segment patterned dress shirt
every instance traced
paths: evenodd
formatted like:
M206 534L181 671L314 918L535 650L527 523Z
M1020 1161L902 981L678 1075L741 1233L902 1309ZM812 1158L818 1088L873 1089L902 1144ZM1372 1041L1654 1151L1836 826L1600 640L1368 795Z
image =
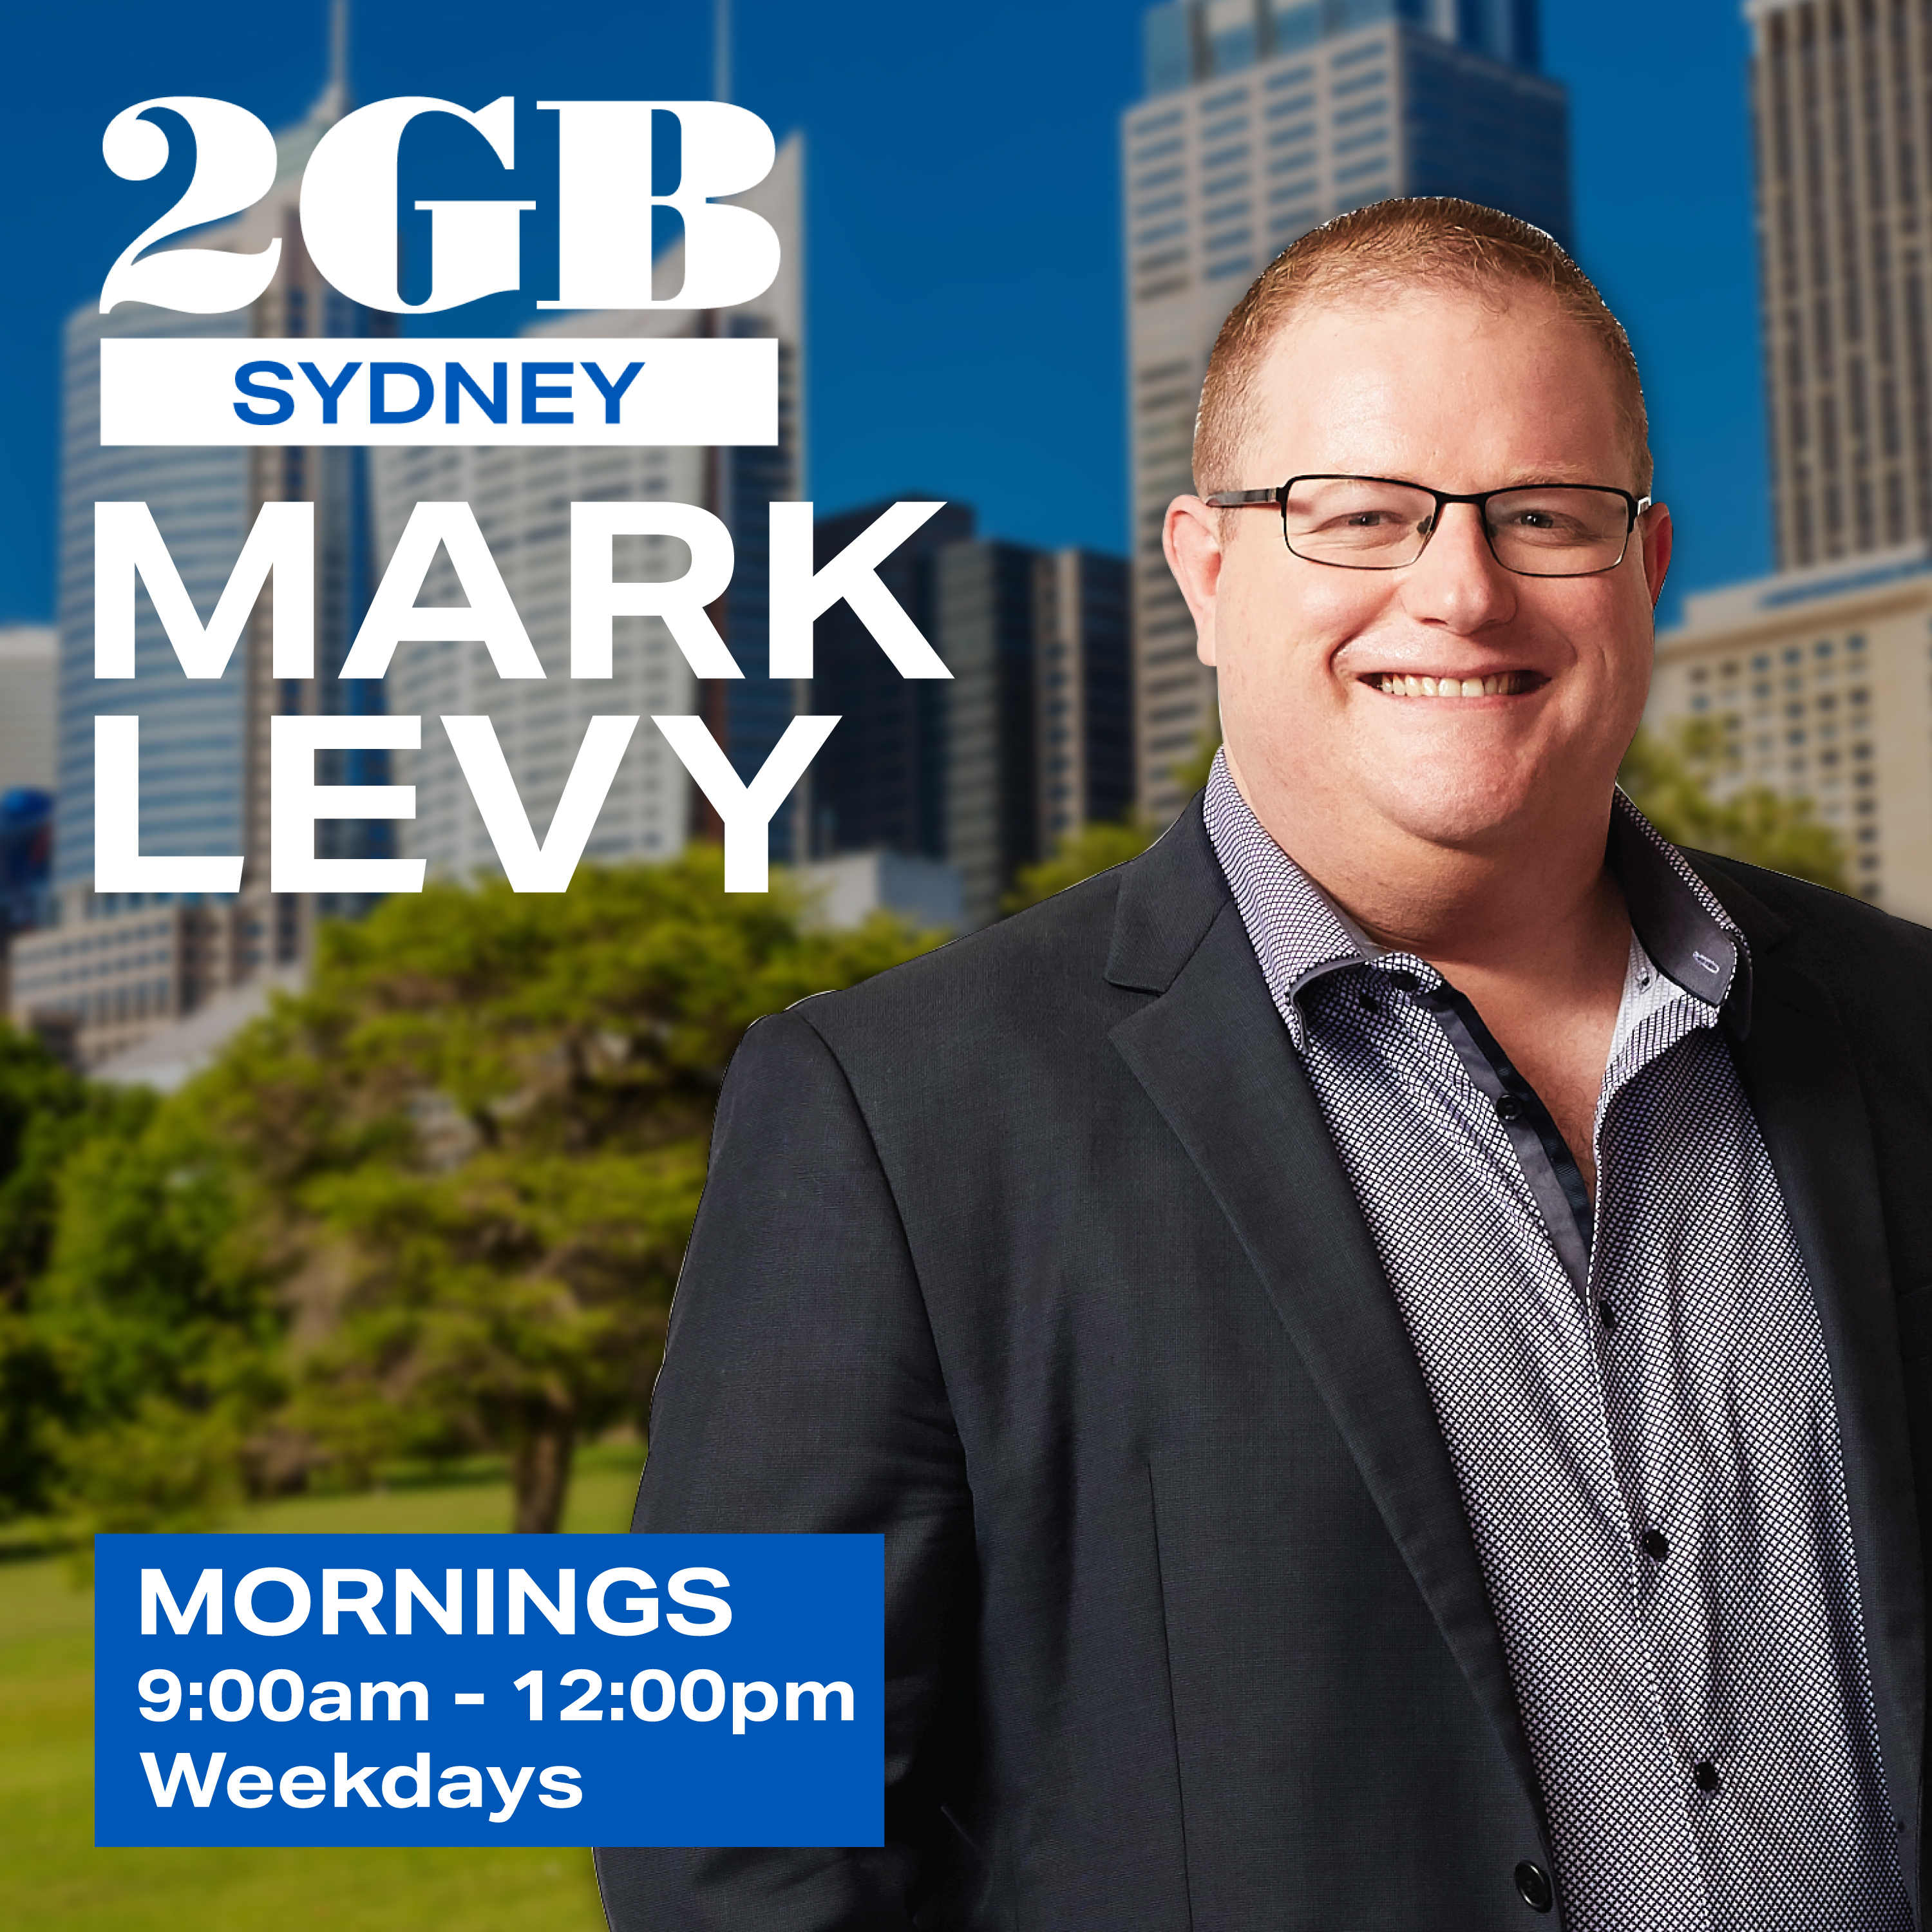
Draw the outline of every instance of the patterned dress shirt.
M1558 1904L1570 1932L1903 1932L1910 1926L1874 1719L1834 1396L1817 1309L1767 1151L1732 1062L1725 1030L1748 1024L1750 962L1743 937L1683 860L1618 794L1609 850L1636 932L1594 1127L1598 1185L1594 1215L1576 1165L1549 1114L1462 995L1419 956L1378 951L1272 842L1216 758L1205 800L1207 825L1270 990L1299 1053L1421 1366L1466 1510L1545 1804Z

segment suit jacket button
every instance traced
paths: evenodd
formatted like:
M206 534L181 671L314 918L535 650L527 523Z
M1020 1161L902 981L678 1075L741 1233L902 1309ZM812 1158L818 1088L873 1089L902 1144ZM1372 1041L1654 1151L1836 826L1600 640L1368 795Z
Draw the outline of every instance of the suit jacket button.
M1526 1904L1539 1912L1548 1912L1553 1905L1553 1889L1549 1876L1536 1864L1526 1860L1516 1866L1514 1875L1517 1890Z

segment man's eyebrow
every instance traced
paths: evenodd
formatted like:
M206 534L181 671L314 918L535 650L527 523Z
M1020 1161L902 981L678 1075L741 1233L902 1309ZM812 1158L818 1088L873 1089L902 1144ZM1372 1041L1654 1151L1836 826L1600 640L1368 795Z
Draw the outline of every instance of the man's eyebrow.
M1556 483L1582 484L1599 483L1600 479L1584 466L1558 464L1521 470L1510 473L1496 488L1510 488Z

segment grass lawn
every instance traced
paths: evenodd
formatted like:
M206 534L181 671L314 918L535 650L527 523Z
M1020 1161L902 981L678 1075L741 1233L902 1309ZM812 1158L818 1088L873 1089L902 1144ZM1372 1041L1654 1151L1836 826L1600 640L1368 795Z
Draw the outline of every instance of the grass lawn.
M0 1563L0 1923L43 1932L397 1932L447 1928L464 1932L602 1932L589 1852L547 1850L96 1850L92 1844L92 1592L75 1588L67 1562L58 1557ZM508 1486L499 1479L342 1498L299 1498L262 1508L230 1526L238 1529L312 1532L476 1532L503 1530L511 1518ZM627 1526L640 1456L636 1446L611 1444L580 1455L565 1528L574 1532L619 1531Z

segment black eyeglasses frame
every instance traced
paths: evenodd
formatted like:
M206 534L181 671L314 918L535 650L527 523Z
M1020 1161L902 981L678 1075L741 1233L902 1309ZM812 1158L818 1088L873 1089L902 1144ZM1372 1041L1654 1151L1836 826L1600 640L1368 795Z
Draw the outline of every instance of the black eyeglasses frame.
M1274 505L1280 509L1285 545L1298 560L1322 566L1354 570L1384 571L1408 568L1418 560L1438 528L1445 506L1466 503L1476 507L1486 545L1498 567L1516 574L1554 580L1605 574L1621 566L1628 554L1630 538L1642 514L1653 504L1652 496L1639 497L1618 487L1552 481L1513 484L1477 494L1448 493L1406 479L1338 472L1310 472L1294 476L1276 488L1216 493L1204 499L1208 508L1228 508ZM1416 490L1435 500L1429 530L1415 555L1400 564L1355 564L1309 556L1295 550L1287 530L1286 510L1288 493L1300 482L1349 481L1384 484ZM1487 503L1496 496L1528 490L1555 488L1585 489L1618 497L1626 506L1628 524L1616 560L1587 572L1529 572L1508 564L1498 555L1486 513Z

